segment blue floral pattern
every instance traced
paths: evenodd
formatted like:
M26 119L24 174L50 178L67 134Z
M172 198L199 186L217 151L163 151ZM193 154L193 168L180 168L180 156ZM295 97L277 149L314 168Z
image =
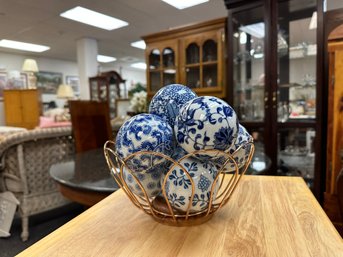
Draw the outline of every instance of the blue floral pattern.
M139 114L126 121L119 130L116 140L116 150L120 158L123 159L136 152L141 151L150 151L159 152L171 157L173 150L173 132L171 127L163 119L156 115L150 114ZM148 154L141 154L130 158L126 163L129 168L138 172L149 169L165 161L166 160L160 157Z
M161 170L162 165L157 165L157 166L143 172L138 172L134 170L130 171L125 167L124 166L123 173L123 178L126 183L132 192L135 194L143 197L145 195L144 194L139 185L134 177L135 176L142 185L148 196L150 198L157 196L161 191L161 178L162 174L167 171L165 171Z
M227 152L232 155L232 156L237 164L238 168L242 168L245 164L247 161L250 153L251 147L251 143L253 142L253 138L241 124L239 124L239 131L234 143L226 152ZM219 170L224 165L226 161L228 161L224 170L228 173L236 171L235 170L235 165L232 160L225 156L221 156L219 157L213 160Z
M218 172L218 170L212 162L208 161L204 161L191 157L187 157L180 162L180 166L181 164L192 178L189 178L180 167L176 165L172 167L170 172L167 178L165 190L169 201L173 207L181 211L187 211L191 196L192 190L192 180L194 184L194 197L191 206L190 212L194 212L204 210L208 205L212 184Z
M172 128L174 125L176 116L179 114L179 109L187 102L197 97L197 95L189 88L183 85L179 84L170 84L160 89L153 97L150 103L149 108L149 112L160 116L167 121Z
M224 151L230 148L234 142L238 132L238 125L239 127L237 116L232 107L222 100L218 98L209 96L203 96L191 100L181 107L180 113L175 122L174 130L178 144L186 151L190 153L197 150L208 149L216 149Z

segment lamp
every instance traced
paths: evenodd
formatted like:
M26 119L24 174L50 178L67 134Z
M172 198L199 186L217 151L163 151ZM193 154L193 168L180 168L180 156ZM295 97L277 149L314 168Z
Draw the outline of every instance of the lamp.
M66 99L66 101L64 105L64 109L63 120L70 120L70 115L69 111L68 100L74 98L74 94L73 90L71 86L67 84L60 84L57 91L57 98L64 99Z
M37 79L34 73L38 72L38 66L36 60L32 59L25 59L25 60L23 64L22 69L23 71L28 73L28 88L36 88L36 83Z
M57 98L67 99L67 100L72 98L74 97L74 93L72 87L70 85L66 84L63 84L59 85L57 92Z

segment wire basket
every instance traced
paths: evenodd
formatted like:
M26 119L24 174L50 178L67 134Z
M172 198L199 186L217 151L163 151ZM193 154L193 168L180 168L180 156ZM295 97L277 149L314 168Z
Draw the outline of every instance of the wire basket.
M217 150L201 150L185 155L177 161L161 153L148 151L142 151L134 153L122 160L115 151L115 143L112 141L107 141L104 146L104 153L110 172L114 179L127 195L133 204L159 222L165 224L175 226L189 226L201 224L207 221L212 217L214 213L227 204L250 163L254 152L254 146L253 142L246 143L242 145L232 154ZM221 158L220 165L217 165L217 171L209 187L208 198L205 202L204 207L199 210L191 209L194 203L196 187L191 174L181 162L190 157L196 157L200 155L211 156L211 160ZM158 195L151 196L148 189L145 184L140 181L139 177L129 164L131 159L140 155L157 157L169 163L169 168L163 175L160 181L161 189ZM182 211L173 204L168 193L169 179L172 175L172 172L177 169L190 181L188 188L187 196L182 198L189 202ZM234 155L243 148L245 152L244 164ZM133 190L126 180L129 173L132 177L136 186L136 190Z

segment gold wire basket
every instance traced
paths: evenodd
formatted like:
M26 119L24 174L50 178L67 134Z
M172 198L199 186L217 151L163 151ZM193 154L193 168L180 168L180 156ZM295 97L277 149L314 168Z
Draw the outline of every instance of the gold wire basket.
M112 141L107 141L104 146L104 153L110 172L114 179L127 195L133 204L159 222L165 224L175 226L189 226L201 224L212 218L213 214L226 204L227 204L238 184L248 168L254 152L254 146L253 142L249 142L242 145L232 154L217 150L201 150L185 155L177 161L161 153L148 151L142 151L134 153L122 160L115 151L115 143ZM185 167L181 164L182 160L191 156L195 156L201 154L220 156L225 158L215 177L211 186L210 196L206 208L199 211L191 211L191 205L193 201L195 189L194 181ZM140 181L133 170L128 167L127 162L134 157L142 154L154 156L158 156L172 163L168 171L161 182L161 193L154 197L149 197L146 189ZM191 182L190 190L191 190L188 207L186 211L181 211L173 207L168 198L166 191L167 178L176 167L180 168ZM134 193L130 188L124 178L124 169L130 173L141 191L141 194ZM243 166L239 167L238 163L235 161L234 156L243 147L246 152L246 160Z

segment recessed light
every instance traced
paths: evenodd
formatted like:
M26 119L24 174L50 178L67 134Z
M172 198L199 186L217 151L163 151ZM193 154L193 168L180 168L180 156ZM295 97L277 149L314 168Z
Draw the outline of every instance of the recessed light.
M42 45L28 43L24 42L10 40L4 39L2 40L0 40L0 46L3 47L21 50L25 51L38 52L42 52L46 51L50 49L50 47Z
M127 22L107 15L100 13L78 6L60 14L61 17L67 18L73 20L93 26L107 30L112 30L117 29L124 26L126 26L129 24Z
M131 43L131 46L134 47L142 49L145 49L146 48L146 44L145 44L144 40L139 40L141 41L136 41Z
M164 2L178 9L183 9L187 8L204 3L210 1L208 0L175 0L161 0Z
M114 57L102 55L97 55L97 61L103 63L107 63L116 61L117 59Z
M134 68L146 70L146 63L140 62L136 63L134 63L130 65L130 66Z

